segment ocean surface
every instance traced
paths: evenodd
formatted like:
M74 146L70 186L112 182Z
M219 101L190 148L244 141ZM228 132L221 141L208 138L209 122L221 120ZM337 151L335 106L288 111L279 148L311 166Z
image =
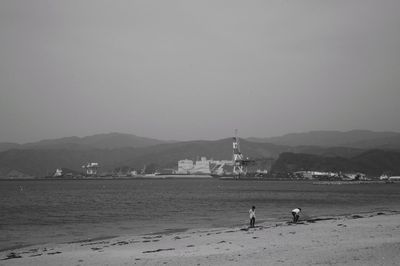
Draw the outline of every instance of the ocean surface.
M270 181L245 181L206 179L134 179L132 180L46 180L0 181L0 250L45 243L62 243L117 236L169 232L189 229L248 225L248 211L252 205L256 206L256 222L270 222L289 221L291 217L291 210L296 207L301 207L303 211L303 219L316 217L389 210L400 211L400 184L314 185L310 182Z

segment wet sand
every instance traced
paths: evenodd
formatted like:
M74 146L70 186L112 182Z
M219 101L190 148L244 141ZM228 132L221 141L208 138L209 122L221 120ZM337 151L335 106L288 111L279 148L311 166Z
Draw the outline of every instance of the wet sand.
M297 225L286 222L271 224L258 224L253 230L246 227L203 229L191 230L184 232L168 232L164 234L159 234L135 236L127 236L115 238L90 240L79 242L60 244L50 244L34 246L0 252L0 265L152 265L397 265L400 260L400 213L387 211L385 212L356 214L348 216L334 217L322 217L301 221Z

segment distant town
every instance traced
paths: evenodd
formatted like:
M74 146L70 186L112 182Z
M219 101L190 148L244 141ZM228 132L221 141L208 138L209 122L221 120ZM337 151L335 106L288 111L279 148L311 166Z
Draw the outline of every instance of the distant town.
M171 142L144 138L129 134L113 133L95 135L81 138L71 137L23 144L9 143L0 143L0 179L86 179L109 178L205 178L238 179L342 181L357 181L380 180L389 182L396 181L400 175L400 133L363 131L358 130L346 132L311 132L264 139L260 138L239 139L236 132L234 137L208 141L198 140L182 142Z
M173 169L157 169L151 173L146 172L146 166L139 170L133 169L119 169L109 172L106 171L102 172L100 164L96 162L90 162L82 165L82 172L78 173L74 171L70 171L60 168L56 169L53 175L46 177L49 178L58 178L67 177L71 178L100 177L175 177L205 177L203 178L233 176L233 160L218 160L208 159L205 157L201 157L200 160L195 161L188 159L179 160L177 163L177 168ZM266 177L268 173L268 170L257 169L252 175L259 177ZM242 177L248 176L248 173Z
M45 178L71 178L75 179L96 178L105 178L109 177L118 178L216 178L247 179L251 178L268 180L269 179L302 180L337 181L367 181L371 180L392 181L400 181L400 176L389 176L385 174L374 178L367 177L364 173L321 172L317 171L298 171L290 173L285 177L269 174L268 170L257 169L255 172L251 172L241 176L234 176L232 171L233 169L233 162L230 160L209 160L205 157L201 157L201 159L196 161L185 159L177 161L177 169L161 169L149 174L145 172L145 167L139 171L130 169L124 171L120 169L116 171L108 172L101 172L99 163L91 162L82 166L83 173L67 172L60 168L56 170L52 176L48 176Z

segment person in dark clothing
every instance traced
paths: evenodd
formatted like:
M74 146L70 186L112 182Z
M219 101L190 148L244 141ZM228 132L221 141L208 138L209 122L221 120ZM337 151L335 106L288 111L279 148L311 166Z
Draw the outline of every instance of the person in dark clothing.
M251 206L253 207L249 210L250 222L250 228L254 228L255 226L255 206Z

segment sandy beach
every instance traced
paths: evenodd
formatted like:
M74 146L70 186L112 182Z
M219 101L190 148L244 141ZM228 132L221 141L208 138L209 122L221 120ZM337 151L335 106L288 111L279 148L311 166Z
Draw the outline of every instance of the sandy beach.
M367 213L336 217L324 217L302 221L297 224L286 222L272 224L256 224L256 228L250 230L246 227L203 229L191 230L184 232L171 232L163 234L158 234L91 240L73 243L39 245L13 250L4 251L0 253L0 265L152 265L397 265L400 260L400 213L387 211L383 212Z

